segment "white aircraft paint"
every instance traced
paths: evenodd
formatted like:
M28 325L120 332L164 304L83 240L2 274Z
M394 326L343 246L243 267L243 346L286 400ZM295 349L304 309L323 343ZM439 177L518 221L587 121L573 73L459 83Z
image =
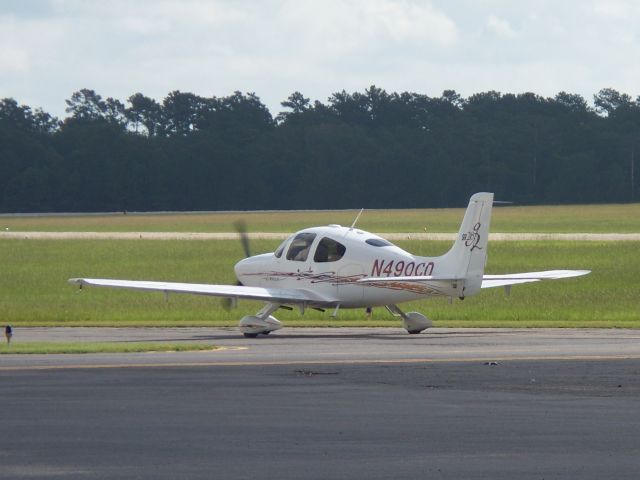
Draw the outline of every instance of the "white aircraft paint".
M240 320L240 329L247 336L267 334L282 327L281 323L272 315L278 308L292 306L299 308L302 314L307 308L332 309L335 316L341 308L358 308L384 306L401 318L408 333L417 333L431 326L431 321L419 312L403 312L396 304L431 296L440 296L464 298L479 293L481 289L502 286L508 291L512 285L537 281L573 277L588 274L589 270L559 270L501 275L484 275L487 254L493 193L477 193L471 197L458 234L451 249L440 257L425 257L413 255L374 234L356 228L333 225L304 229L287 238L275 252L253 256L240 261L234 267L240 286L121 280L77 278L68 280L71 284L158 291L169 293L185 293L264 301L266 305L254 316L247 316Z

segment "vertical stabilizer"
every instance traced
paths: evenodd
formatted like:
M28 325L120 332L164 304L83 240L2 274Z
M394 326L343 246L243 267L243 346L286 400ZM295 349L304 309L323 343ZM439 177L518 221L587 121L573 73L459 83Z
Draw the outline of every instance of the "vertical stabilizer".
M488 238L492 207L494 194L483 192L474 194L470 199L459 233L451 250L444 255L439 263L439 271L464 280L463 296L473 295L480 290L487 258Z

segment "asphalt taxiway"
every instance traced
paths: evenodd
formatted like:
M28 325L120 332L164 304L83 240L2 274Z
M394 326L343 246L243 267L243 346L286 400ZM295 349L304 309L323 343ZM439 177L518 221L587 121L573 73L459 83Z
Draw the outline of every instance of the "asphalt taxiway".
M26 328L14 330L14 342L40 341L191 342L208 343L222 348L211 351L163 353L83 355L2 355L0 365L0 370L32 368L101 367L206 365L245 365L325 363L364 364L453 361L508 360L520 359L527 360L640 359L640 330L568 329L430 329L419 335L409 335L402 328L285 328L270 335L252 339L243 338L236 328Z
M235 329L184 329L17 329L14 341L39 340L188 341L207 342L224 348L203 352L90 355L0 356L0 432L0 478L329 478L525 478L638 478L640 462L640 330L497 329L435 329L413 337L398 329L284 329L265 338L243 339Z

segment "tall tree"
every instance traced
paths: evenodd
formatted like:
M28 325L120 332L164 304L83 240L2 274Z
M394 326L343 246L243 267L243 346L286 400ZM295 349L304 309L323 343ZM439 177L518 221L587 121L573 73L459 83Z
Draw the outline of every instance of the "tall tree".
M89 89L81 89L81 90L74 92L70 98L64 101L67 105L65 111L70 114L71 114L72 118L82 120L96 120L105 118L107 111L107 105L100 95L93 90Z
M632 101L631 97L627 94L618 92L617 90L610 88L603 88L594 97L594 102L597 112L609 115L613 114L618 109L622 107L628 107L631 105Z
M164 127L165 125L162 106L153 99L146 96L141 93L137 93L129 97L128 101L132 107L125 110L125 114L129 122L133 127L137 133L141 124L146 131L146 134L151 137L164 134Z

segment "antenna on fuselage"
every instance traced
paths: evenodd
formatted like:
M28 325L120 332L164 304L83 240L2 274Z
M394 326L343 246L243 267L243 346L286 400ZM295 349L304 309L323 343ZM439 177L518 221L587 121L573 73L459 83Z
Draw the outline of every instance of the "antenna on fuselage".
M364 208L363 207L357 215L355 219L350 228L351 229L353 229L355 226L360 217L364 210Z

